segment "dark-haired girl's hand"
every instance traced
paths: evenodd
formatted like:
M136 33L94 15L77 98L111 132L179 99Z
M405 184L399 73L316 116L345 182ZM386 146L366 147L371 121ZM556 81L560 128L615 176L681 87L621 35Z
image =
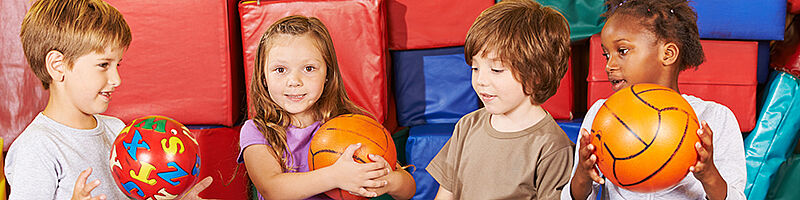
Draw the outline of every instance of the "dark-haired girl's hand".
M727 184L715 166L713 156L713 133L705 120L701 122L701 127L697 132L700 141L695 144L695 148L698 154L698 162L689 169L693 174L703 185L709 200L710 199L725 199L727 192Z
M573 199L586 199L591 193L592 182L596 182L604 185L604 180L600 175L595 165L598 158L594 154L596 147L590 143L591 141L591 136L585 128L580 130L581 137L579 141L578 157L577 164L574 175L569 186L571 190Z

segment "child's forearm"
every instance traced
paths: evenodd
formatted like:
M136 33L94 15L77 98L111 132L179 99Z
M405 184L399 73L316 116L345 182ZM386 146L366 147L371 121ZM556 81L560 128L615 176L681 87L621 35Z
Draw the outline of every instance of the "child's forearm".
M327 168L322 168L314 171L298 173L280 173L264 178L260 181L253 180L254 184L261 195L266 199L305 199L310 197L330 190L336 188L336 184L329 179ZM251 174L251 179L253 178Z
M725 181L718 172L713 178L709 178L709 180L701 181L702 184L707 197L710 200L721 200L726 199L727 193L727 189L728 189L726 181Z
M566 186L571 188L570 189L572 199L576 200L580 200L587 199L588 197L591 193L591 180L585 180L578 177L573 177L574 178L570 181L570 185Z
M416 186L413 178L406 170L398 169L389 174L388 180L389 184L387 185L389 189L387 193L395 199L410 199L415 193Z

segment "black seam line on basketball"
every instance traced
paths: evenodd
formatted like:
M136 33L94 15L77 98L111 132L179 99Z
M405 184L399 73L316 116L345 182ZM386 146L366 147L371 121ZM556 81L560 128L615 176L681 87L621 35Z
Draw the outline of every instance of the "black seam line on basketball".
M601 106L604 107L606 107L615 118L618 122L620 122L630 133L634 133L633 134L642 144L647 145L647 143L641 138L623 121L622 121L620 117L616 115L616 113L611 110L605 103Z
M314 156L320 153L329 153L342 154L334 150L328 149L323 149L315 152L312 152L312 156Z
M376 124L371 121L360 118L356 118L358 119L368 123L369 124L377 128L382 131L386 130L385 129L382 125ZM384 141L386 141L386 144L385 144L388 148L389 142L389 141L385 133L383 134L384 138ZM351 117L355 115L353 114L351 114Z
M636 86L637 85L634 85L630 87L630 90L636 98L640 100L643 103L649 107L650 107L655 110L660 110L653 105L648 102L641 97L640 98L639 94L649 91L658 90L664 90L662 89L653 89L645 90L639 93L635 92L634 88L632 88Z
M385 149L377 142L368 137L357 132L343 129L332 128L328 128L325 130L343 131L355 134L364 138L370 141L376 145L383 151L385 151Z
M623 186L630 186L642 183L643 182L648 180L663 169L674 157L682 145L684 141L687 134L688 129L688 125L690 117L688 116L688 112L681 110L682 111L686 114L686 122L684 125L684 130L681 139L671 155L670 156L667 161L666 161L654 172L648 176L641 180L635 183L629 184L628 185L624 184L618 179L618 182Z

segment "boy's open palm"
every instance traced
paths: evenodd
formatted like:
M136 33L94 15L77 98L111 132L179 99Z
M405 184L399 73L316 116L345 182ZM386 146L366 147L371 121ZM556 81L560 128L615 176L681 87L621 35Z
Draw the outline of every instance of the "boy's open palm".
M72 200L105 200L106 196L103 194L93 197L91 195L91 191L101 184L99 180L95 180L87 184L86 182L89 176L92 172L92 168L90 166L89 168L81 172L74 186Z
M356 195L367 197L374 197L378 195L374 192L369 192L366 188L384 187L386 181L380 180L374 180L374 179L385 176L387 173L385 162L374 162L361 164L354 161L353 156L356 150L361 147L361 143L348 146L336 162L331 167L333 172L332 176L337 183L339 188Z

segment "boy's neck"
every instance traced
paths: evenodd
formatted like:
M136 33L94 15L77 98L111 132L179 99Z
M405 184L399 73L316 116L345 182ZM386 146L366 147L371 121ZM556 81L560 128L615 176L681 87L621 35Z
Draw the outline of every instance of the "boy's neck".
M78 109L74 106L59 100L55 93L51 91L47 106L45 108L42 112L42 114L55 121L69 127L79 129L93 129L97 126L97 122L93 115L84 113Z
M492 114L490 118L490 125L496 130L502 132L514 132L521 131L532 126L536 124L543 119L548 114L540 105L528 104L524 104L506 113L500 114Z

